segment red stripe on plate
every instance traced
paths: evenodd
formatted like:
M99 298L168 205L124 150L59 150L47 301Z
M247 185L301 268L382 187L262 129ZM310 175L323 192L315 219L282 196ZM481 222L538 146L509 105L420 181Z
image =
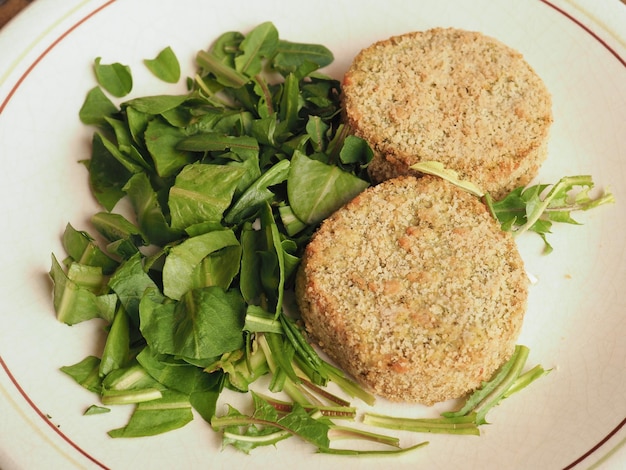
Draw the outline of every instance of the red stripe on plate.
M88 453L75 443L56 426L38 407L31 399L13 375L8 366L0 355L0 365L18 391L30 406L48 426L73 448L92 462L104 470L109 470L109 468Z
M102 10L116 1L117 0L109 0L108 2L102 5L82 18L63 33L44 50L30 65L24 73L20 76L18 80L0 105L0 116L6 107L6 106L22 83L45 56L65 38L76 29L85 22Z
M34 69L47 55L53 49L63 40L84 23L117 0L110 0L80 19L65 31L55 40L36 58L19 78L0 105L0 116L15 93L24 81ZM0 355L0 365L18 391L28 404L47 425L57 434L72 447L89 460L104 470L110 470L107 466L92 456L73 441L51 422L32 400L16 379L4 360Z

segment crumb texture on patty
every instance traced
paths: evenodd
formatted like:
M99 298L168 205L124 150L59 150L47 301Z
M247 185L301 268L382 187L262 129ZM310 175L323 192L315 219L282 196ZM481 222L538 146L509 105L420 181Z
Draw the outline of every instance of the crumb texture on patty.
M438 178L405 176L391 179L366 190L324 222L307 247L296 280L296 297L307 330L325 352L358 381L378 395L394 401L420 402L427 405L461 396L479 386L512 354L521 327L526 306L528 283L522 260L509 233L503 231L477 198Z
M367 140L376 152L369 174L377 182L399 175L412 173L410 166L421 161L439 161L498 198L519 186L529 183L546 157L548 136L552 120L551 97L543 82L520 53L495 39L477 32L448 28L436 28L393 37L376 43L360 52L345 75L342 84L345 119L355 134Z

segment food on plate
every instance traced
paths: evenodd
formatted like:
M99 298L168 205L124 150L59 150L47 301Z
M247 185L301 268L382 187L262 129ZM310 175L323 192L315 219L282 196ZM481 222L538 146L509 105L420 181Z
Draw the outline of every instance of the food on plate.
M321 222L371 184L366 173L373 154L366 141L348 133L341 119L340 82L318 71L333 61L333 53L322 45L290 42L280 38L274 24L266 21L245 34L230 31L220 35L209 49L198 51L188 94L162 94L112 101L110 97L124 98L134 85L130 66L94 60L97 85L89 91L78 114L83 123L95 127L90 158L85 161L92 193L103 209L90 218L95 237L68 224L62 238L65 255L60 262L52 255L53 302L58 320L70 325L93 320L104 322L106 339L91 337L99 352L61 370L98 397L101 406L87 408L89 415L116 404L136 405L126 425L108 432L111 437L139 437L167 432L186 425L193 419L192 409L215 429L223 431L224 443L246 452L296 435L325 453L369 454L368 450L331 449L331 440L347 437L387 444L391 449L371 451L397 454L421 447L423 443L401 448L397 438L333 423L332 419L357 419L357 407L324 386L333 382L344 396L373 405L376 397L326 360L310 345L287 298L305 247ZM521 263L507 232L537 231L544 239L553 221L572 222L569 211L587 209L611 200L611 195L595 200L586 193L594 185L588 176L563 178L548 192L546 184L522 189L494 202L485 194L486 207L475 197L439 179L405 177L366 191L323 226L308 252L314 251L334 223L355 208L367 212L363 202L392 188L393 200L373 207L389 230L408 229L401 246L408 256L417 249L430 254L432 264L451 261L441 273L406 272L406 281L421 283L419 296L433 295L437 281L446 297L455 285L427 277L479 284L475 294L453 291L472 300L491 292L500 293L504 317L482 331L470 329L456 341L448 341L460 359L485 362L469 379L485 380L457 412L407 425L393 417L368 416L374 426L460 434L476 434L488 410L545 373L536 367L522 374L528 350L512 343L521 323L525 294ZM424 189L439 187L445 199L428 190L398 206L399 213L431 198L432 208L420 207L420 218L432 225L410 226L411 219L394 219L384 211L403 199L402 185ZM175 83L181 75L178 59L169 47L144 63L157 79ZM255 409L248 417L229 405L227 414L219 415L217 405L230 391L249 392ZM439 213L460 224L452 229L447 240L451 253L437 253L446 243L429 244L429 236L441 234ZM390 298L403 283L380 277L371 284ZM362 245L361 240L344 227L346 254ZM488 351L471 345L471 339L490 341L497 328L502 330ZM257 389L286 394L290 403L260 394ZM318 253L305 255L305 270L310 270ZM433 312L421 309L416 318L428 321ZM390 243L383 230L370 240ZM470 244L476 230L490 236ZM575 185L584 189L571 200L567 197ZM400 372L408 363L394 360L394 372ZM512 264L508 277L502 271L507 260ZM497 362L504 362L496 374L490 375ZM399 256L392 249L389 267ZM463 268L476 277L462 277ZM269 382L256 382L267 374ZM357 354L367 351L357 344ZM347 352L348 344L336 347ZM484 303L493 306L493 296Z
M512 355L522 324L528 295L528 280L521 257L510 233L504 232L485 206L478 198L439 178L405 176L391 179L369 188L325 221L306 248L296 280L296 295L307 329L332 359L374 393L392 400L429 404L461 396L481 385Z
M359 53L345 74L342 87L345 118L354 133L368 141L374 151L374 158L369 168L370 176L377 182L397 175L415 173L409 166L424 161L437 161L458 172L461 178L473 182L496 198L530 182L546 157L549 131L552 122L551 97L543 82L520 53L491 37L475 32L451 28L435 28L430 30L413 32L376 42Z

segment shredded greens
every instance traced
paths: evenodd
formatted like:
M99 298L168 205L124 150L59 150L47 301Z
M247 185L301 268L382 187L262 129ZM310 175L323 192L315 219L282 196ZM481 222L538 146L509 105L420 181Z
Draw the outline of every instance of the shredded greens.
M117 63L106 65L96 58L94 70L98 85L89 92L78 115L85 124L95 126L91 157L85 161L93 194L104 210L91 217L97 236L67 225L62 241L68 257L59 261L53 254L50 274L54 282L54 304L59 320L70 325L99 317L109 325L101 357L91 356L62 370L100 397L101 404L86 411L91 415L118 404L133 404L136 409L125 427L109 431L112 438L151 435L182 427L192 419L194 410L217 429L224 428L224 443L237 441L242 451L295 435L316 445L321 451L330 452L328 432L390 444L386 438L333 427L329 417L355 420L356 413L347 402L324 389L332 381L347 394L372 405L375 398L326 361L309 345L296 321L286 315L284 292L289 289L303 248L321 221L369 185L365 175L372 153L365 141L348 134L340 121L339 83L317 71L334 60L330 51L321 45L293 43L280 39L273 23L263 23L245 35L233 31L220 36L210 49L197 52L197 73L188 82L188 93L139 97L116 104L107 96L124 97L132 90L131 67ZM223 417L216 416L216 403L224 388L246 393L258 378L271 374L270 392L284 392L293 402L280 406L281 414L257 411L254 426L235 440L241 417L234 411ZM181 66L170 47L143 63L159 78L168 82L178 82ZM258 408L264 402L260 395L253 395ZM258 426L270 424L271 431L258 431Z
M223 442L245 452L295 436L311 444L318 452L342 455L398 454L423 447L427 442L403 448L397 438L334 423L359 419L355 407L325 387L331 382L345 395L373 406L374 397L325 360L309 344L296 318L289 317L286 297L304 247L321 221L369 185L366 169L373 155L368 143L350 134L341 122L339 82L318 72L334 58L325 46L290 42L280 38L274 24L267 22L244 34L232 31L221 35L209 49L197 52L197 73L187 80L187 93L139 97L115 103L109 97L125 98L133 87L129 65L93 63L98 86L89 91L78 115L84 124L95 127L90 158L82 162L87 169L92 193L103 209L90 219L96 235L67 226L62 240L67 256L60 260L53 254L50 275L54 284L54 305L58 320L69 325L98 318L107 325L106 340L99 357L90 356L61 370L101 399L84 414L107 413L112 405L126 404L136 407L126 426L109 431L111 437L139 437L175 430L192 421L194 411L223 435ZM431 420L403 421L370 413L364 415L365 424L431 433L476 434L489 409L546 372L539 366L521 375L528 349L519 346L514 356L493 379L473 395L462 410ZM502 201L486 200L505 230L547 232L551 221L572 221L566 216L573 207L564 196L574 186L592 187L589 178L562 179L545 198L539 197L545 187L517 191ZM144 63L156 77L173 84L180 79L180 65L173 51L169 47ZM232 407L221 417L216 411L218 400L224 389L251 394L255 411L247 416ZM331 443L344 439L364 440L382 448L355 450L335 447ZM268 391L287 395L290 401L280 401L250 388L262 376L269 377ZM611 200L610 194L596 201L583 192L576 197L575 208L587 209Z

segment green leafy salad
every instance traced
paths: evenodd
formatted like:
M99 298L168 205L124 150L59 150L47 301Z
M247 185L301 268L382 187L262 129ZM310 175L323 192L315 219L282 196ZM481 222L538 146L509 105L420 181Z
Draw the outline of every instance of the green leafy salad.
M397 439L350 423L434 433L478 434L488 409L547 372L539 366L524 372L528 349L519 345L511 359L456 412L444 413L441 417L413 420L370 413L360 415L350 399L373 405L374 397L317 354L299 325L296 309L288 306L293 279L302 250L321 221L370 185L366 170L373 153L366 142L350 134L341 121L340 83L318 71L333 61L333 55L325 46L284 41L269 21L245 34L231 31L220 36L209 50L197 52L195 76L187 78L187 93L139 97L116 104L111 100L129 95L134 83L129 65L93 63L98 85L89 91L79 114L83 123L95 127L90 158L84 162L93 194L103 209L90 218L94 236L68 224L61 240L68 256L61 260L53 255L50 273L54 286L54 306L58 320L69 325L98 318L105 325L106 341L99 356L87 357L61 370L99 398L84 414L104 413L119 404L135 406L127 425L109 432L112 437L148 436L181 428L198 415L223 436L223 442L245 452L295 436L311 444L318 452L354 455L404 452L423 446L402 447ZM587 193L593 185L589 176L561 180L546 197L547 185L518 190L502 201L485 200L506 231L534 230L545 238L553 221L574 222L568 212L612 201L610 193L594 200ZM171 84L181 81L180 64L169 46L143 64L158 78ZM225 414L218 413L217 402L225 389L249 394L252 412L246 414L230 406ZM369 450L352 450L330 444L345 438L371 441ZM574 201L567 195L576 185L585 189ZM258 389L261 376L265 392ZM325 386L332 382L336 393Z

